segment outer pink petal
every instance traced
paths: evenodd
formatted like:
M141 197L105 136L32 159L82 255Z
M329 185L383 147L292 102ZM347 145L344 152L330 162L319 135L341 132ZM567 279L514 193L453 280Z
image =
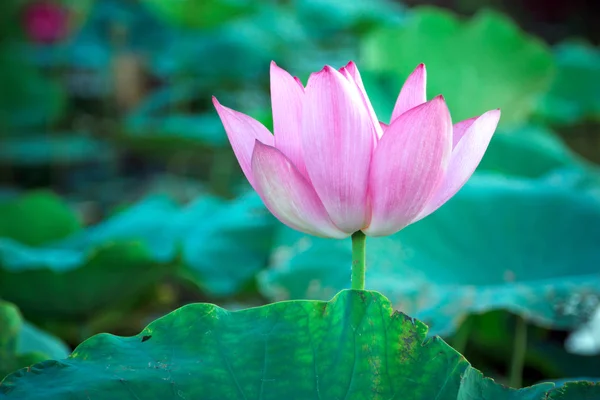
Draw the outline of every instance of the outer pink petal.
M363 231L369 236L379 236L393 234L411 223L427 203L440 181L451 153L451 142L452 128L450 114L441 95L429 102L416 107L399 116L389 127L376 148L371 166L370 189L372 212L371 225Z
M453 148L455 148L458 143L462 138L467 131L468 129L478 117L474 117L466 120L461 121L453 125Z
M476 118L471 124L453 150L446 173L440 185L426 206L415 220L422 219L436 210L458 192L471 176L482 159L500 119L500 110L491 110Z
M294 76L294 80L295 80L302 90L303 92L304 90L304 86L301 81L298 77Z
M221 105L215 97L213 97L213 103L221 119L234 152L237 158L241 168L249 182L255 189L254 180L251 170L251 162L252 154L256 140L268 145L273 145L274 141L273 135L259 122L252 118L244 114Z
M379 122L379 124L383 132L385 132L389 126L390 125L383 122Z
M345 232L360 231L368 222L367 192L369 168L375 136L373 124L354 85L335 69L327 66L321 71L312 75L307 83L303 113L302 136L306 167L312 183L335 225Z
M273 122L275 147L282 151L292 162L302 174L306 176L306 169L303 158L301 141L300 136L300 129L302 110L302 103L304 95L304 89L289 73L282 69L272 62L270 71L271 81L271 98L273 114Z
M408 77L403 86L397 99L390 122L392 122L402 114L415 107L426 102L426 69L424 64L420 64L416 68Z
M369 99L361 77L356 64L351 60L346 66L340 69L340 72L355 83L357 88L359 91L364 104L374 125L377 138L380 138L383 134L383 130L382 130L375 112Z
M338 229L331 221L323 205L314 189L307 180L281 151L273 147L265 145L257 141L252 158L252 168L255 180L255 186L256 190L269 210L283 223L297 230L314 235L326 237L341 238L349 236L352 232L345 233Z

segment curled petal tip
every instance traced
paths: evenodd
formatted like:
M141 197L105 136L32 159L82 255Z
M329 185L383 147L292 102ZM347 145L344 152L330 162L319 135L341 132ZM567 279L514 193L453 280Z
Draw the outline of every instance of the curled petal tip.
M261 148L268 147L267 145L261 142L261 141L256 138L255 137L254 144L253 153L257 151L257 149Z
M416 67L414 71L410 73L401 89L400 93L396 101L392 114L391 123L402 114L411 109L427 102L426 89L426 70L424 64L421 63Z
M423 104L430 104L433 106L439 106L447 108L446 102L444 97L443 95L439 95L435 97L429 102Z
M216 107L220 107L221 105L217 98L213 94L212 99L213 105Z
M325 65L322 70L321 70L317 73L324 73L322 72L329 73L338 72L338 70L329 65Z
M306 87L307 89L315 84L316 80L330 77L335 76L343 77L343 73L332 67L326 64L320 71L312 73L309 78Z
M501 111L498 107L497 109L493 109L486 112L479 116L480 117L475 117L474 120L478 119L484 116L485 115L489 116L493 116L498 119L499 119L501 114Z
M496 122L494 123L497 124L498 123L501 115L501 112L499 108L498 109L494 109L487 112L482 115L482 116L488 114L486 115L490 116L495 119Z
M272 66L277 66L276 62L273 60L272 60L270 64Z

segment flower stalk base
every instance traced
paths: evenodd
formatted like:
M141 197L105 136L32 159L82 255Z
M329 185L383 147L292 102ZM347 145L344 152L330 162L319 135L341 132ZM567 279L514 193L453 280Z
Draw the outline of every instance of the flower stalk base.
M361 290L365 289L366 258L366 235L361 231L357 231L352 236L352 261L351 284L351 289Z

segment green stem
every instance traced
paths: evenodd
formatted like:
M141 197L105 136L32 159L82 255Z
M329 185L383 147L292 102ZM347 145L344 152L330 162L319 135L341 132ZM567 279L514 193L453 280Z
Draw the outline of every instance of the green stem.
M460 328L455 335L453 339L453 346L456 351L463 355L464 355L472 329L473 325L473 317L467 317L462 324Z
M522 388L522 379L527 343L527 324L524 318L518 316L516 317L515 336L510 371L509 385L514 388Z
M361 231L357 231L352 236L352 262L351 285L351 289L364 290L365 288L366 257L366 235Z

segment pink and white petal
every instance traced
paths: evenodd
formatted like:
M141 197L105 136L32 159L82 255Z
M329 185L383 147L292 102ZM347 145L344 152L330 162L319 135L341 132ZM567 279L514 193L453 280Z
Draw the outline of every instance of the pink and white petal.
M270 70L271 83L270 87L273 117L274 139L275 147L282 151L298 169L302 174L306 176L306 169L304 164L300 134L300 129L304 91L303 87L287 72L272 62Z
M435 211L459 191L469 179L479 164L484 155L486 150L495 131L500 118L500 110L492 110L485 113L476 119L464 133L462 138L453 150L444 178L425 208L421 212L415 220L420 220Z
M361 95L364 104L375 127L375 131L377 135L377 139L381 138L383 134L383 130L382 130L375 112L373 107L367 94L360 74L358 68L354 62L350 61L346 66L340 69L340 72L346 76L350 80L354 82L357 88Z
M453 125L453 148L455 148L458 143L462 138L468 129L478 117L474 117L469 119L461 121Z
M379 124L381 128L383 133L385 133L385 131L389 126L390 125L383 122L379 122Z
M451 142L452 126L449 111L441 95L431 101L416 107L404 113L391 124L378 144L372 160L369 186L372 210L371 222L368 228L362 231L371 236L380 236L393 234L408 225L426 205L437 187L443 174L451 153Z
M273 145L274 141L273 135L259 122L249 116L224 106L219 103L217 99L213 96L213 103L223 124L229 140L241 168L250 184L254 187L254 179L251 170L251 159L256 140L268 145Z
M349 236L352 232L344 233L333 224L313 187L282 152L274 147L263 144L257 141L255 147L252 158L252 168L255 181L255 188L263 201L272 214L282 222L294 229L313 235L325 237L342 238Z
M293 77L294 79L303 91L304 91L304 86L301 80L296 76Z
M303 111L302 136L306 167L312 184L323 203L334 224L346 232L358 231L368 223L367 191L369 168L373 148L375 144L375 134L373 124L355 87L339 71L327 66L321 71L310 76L306 89Z
M420 64L416 68L409 76L406 80L400 92L394 107L390 123L392 122L402 114L415 107L426 102L426 80L427 76L426 72L426 68L424 64Z

